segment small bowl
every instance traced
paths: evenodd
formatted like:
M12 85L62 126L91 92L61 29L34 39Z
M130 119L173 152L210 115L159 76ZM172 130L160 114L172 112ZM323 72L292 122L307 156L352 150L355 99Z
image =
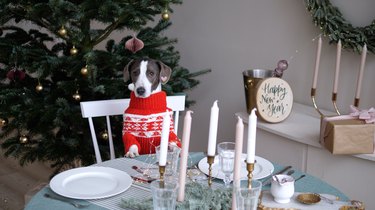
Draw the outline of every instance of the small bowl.
M297 197L297 200L302 203L305 204L315 204L319 202L320 202L321 199L319 195L312 193L307 193L303 194L299 194Z

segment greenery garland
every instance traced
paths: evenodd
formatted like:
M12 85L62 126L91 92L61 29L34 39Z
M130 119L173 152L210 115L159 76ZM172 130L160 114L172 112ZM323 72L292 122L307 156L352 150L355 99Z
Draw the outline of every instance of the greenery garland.
M363 27L354 27L345 19L340 11L337 7L333 6L329 0L305 0L307 8L313 18L315 25L320 27L324 35L329 37L330 43L336 43L341 40L343 49L351 49L358 53L362 52L362 47L366 44L369 52L375 53L375 21L374 19L370 25Z

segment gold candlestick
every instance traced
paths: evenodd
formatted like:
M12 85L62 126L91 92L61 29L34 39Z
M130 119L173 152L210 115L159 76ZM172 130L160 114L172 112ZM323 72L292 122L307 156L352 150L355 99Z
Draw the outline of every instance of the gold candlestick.
M160 180L160 188L164 188L164 180L165 166L159 166Z
M311 91L311 97L313 104L313 105L315 109L321 116L322 117L324 117L324 115L319 109L317 106L315 99L316 88L312 88Z
M256 164L252 163L247 163L245 160L246 164L248 173L248 188L251 189L252 187L252 180L253 176L252 172L254 171L254 165Z
M209 170L208 185L210 188L212 184L212 165L214 162L214 160L215 156L207 156L207 162L209 166L208 170Z
M332 93L332 99L333 105L337 114L340 115L341 115L338 109L336 102L337 97L337 93Z

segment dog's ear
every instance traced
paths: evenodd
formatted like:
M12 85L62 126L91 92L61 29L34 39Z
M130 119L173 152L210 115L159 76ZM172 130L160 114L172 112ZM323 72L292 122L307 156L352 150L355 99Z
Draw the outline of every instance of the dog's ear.
M172 72L172 69L171 68L160 61L157 61L158 66L159 64L160 70L160 80L162 84L166 84L169 80Z
M124 82L126 82L130 79L129 68L130 70L132 63L133 65L134 60L131 60L125 67L123 71L123 74Z

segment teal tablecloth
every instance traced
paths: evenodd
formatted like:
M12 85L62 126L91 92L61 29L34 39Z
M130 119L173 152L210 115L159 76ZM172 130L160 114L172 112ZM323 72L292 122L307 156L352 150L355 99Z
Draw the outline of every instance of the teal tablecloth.
M348 200L347 196L345 195L337 189L325 182L313 176L306 174L307 176L300 180L295 183L295 192L311 192L334 195L338 197L344 201ZM50 199L43 196L45 192L54 193L46 186L37 193L29 202L26 206L24 210L44 210L77 209L71 205L67 203ZM190 153L188 162L189 166L195 165L204 157L204 153ZM76 200L74 201L87 204L91 204L87 207L83 209L87 210L102 210L107 209L84 200ZM272 163L274 164L275 172L285 167L276 163ZM294 177L298 177L304 173L298 170L293 169L295 170ZM144 156L140 156L135 159L143 161L150 157ZM106 163L110 163L110 161L107 161L97 165L106 165ZM267 191L270 187L269 185L262 188ZM73 200L72 198L68 200Z

